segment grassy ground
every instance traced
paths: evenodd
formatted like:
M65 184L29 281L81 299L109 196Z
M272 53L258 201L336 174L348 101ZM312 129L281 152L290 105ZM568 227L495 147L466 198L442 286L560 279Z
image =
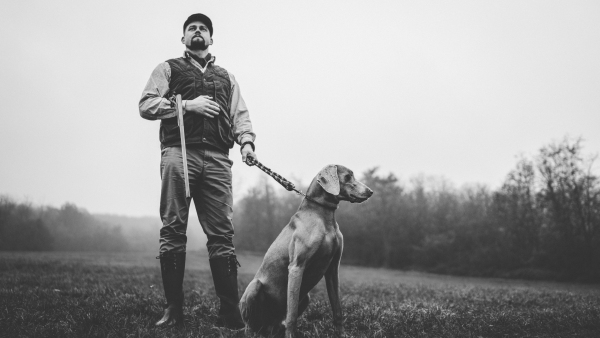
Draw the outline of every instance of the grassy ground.
M184 285L186 297L185 310L185 329L156 330L152 324L161 317L163 299L158 262L152 254L58 253L5 253L0 253L0 337L247 337L244 333L214 328L212 324L216 318L217 305L206 255L189 252ZM346 332L348 337L600 337L600 286L511 281L496 279L462 278L342 266L341 281ZM327 337L333 335L330 310L324 286L321 282L312 294L313 301L298 324L302 337ZM259 256L241 255L240 290L250 281L261 260Z

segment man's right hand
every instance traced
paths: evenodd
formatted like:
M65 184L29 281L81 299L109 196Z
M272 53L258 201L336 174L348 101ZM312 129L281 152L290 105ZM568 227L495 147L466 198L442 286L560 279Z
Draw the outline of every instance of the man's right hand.
M212 100L212 97L203 95L191 100L187 100L184 105L186 112L191 112L199 114L209 118L213 118L219 114L219 106L216 102Z

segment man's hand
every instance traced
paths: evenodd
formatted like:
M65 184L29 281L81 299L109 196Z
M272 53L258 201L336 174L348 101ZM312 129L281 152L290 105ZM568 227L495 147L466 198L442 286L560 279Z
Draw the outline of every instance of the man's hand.
M184 105L186 112L191 112L199 114L209 118L212 118L219 115L219 106L216 102L212 100L212 97L203 95L191 100L187 100Z
M248 157L252 157L253 159L257 161L258 159L256 155L253 150L252 146L248 143L245 143L241 150L242 157L242 161L248 165L250 166L252 165L246 162Z

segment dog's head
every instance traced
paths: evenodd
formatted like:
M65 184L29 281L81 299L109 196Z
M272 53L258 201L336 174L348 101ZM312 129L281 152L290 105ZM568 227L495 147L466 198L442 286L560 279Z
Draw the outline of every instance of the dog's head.
M374 192L364 184L356 180L352 171L344 166L338 165L328 165L319 172L316 179L318 184L328 193L334 196L339 201L344 200L353 203L360 203L368 199Z

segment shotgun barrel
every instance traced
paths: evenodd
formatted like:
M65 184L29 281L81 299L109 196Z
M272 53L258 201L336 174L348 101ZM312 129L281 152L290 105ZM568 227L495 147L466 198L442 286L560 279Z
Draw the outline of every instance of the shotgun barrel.
M177 93L176 98L176 102L178 113L178 123L180 131L181 145L182 154L183 162L184 178L185 184L186 198L191 197L189 183L189 178L187 160L187 156L185 139L185 135L183 113L183 109L181 95Z

